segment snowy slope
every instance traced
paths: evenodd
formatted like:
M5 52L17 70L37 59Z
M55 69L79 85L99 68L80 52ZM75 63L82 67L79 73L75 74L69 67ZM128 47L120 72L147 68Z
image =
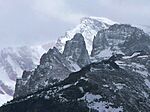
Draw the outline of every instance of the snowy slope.
M41 46L35 46L27 47L27 46L15 48L10 48L12 47L2 49L0 52L0 87L0 105L7 102L8 100L12 99L15 88L16 80L16 78L21 78L24 70L33 70L39 63L40 58L43 53L45 53L48 48L54 46L50 44L46 44Z
M84 17L83 19L82 17L80 24L75 27L74 29L70 30L65 33L65 36L60 37L57 42L56 44L56 48L58 48L58 49L61 53L63 52L66 41L71 40L76 33L80 33L84 36L86 44L86 48L87 48L89 54L91 53L92 49L92 44L94 36L98 33L97 32L103 29L107 29L109 26L114 24L118 22L116 22L112 21L106 18L100 17Z

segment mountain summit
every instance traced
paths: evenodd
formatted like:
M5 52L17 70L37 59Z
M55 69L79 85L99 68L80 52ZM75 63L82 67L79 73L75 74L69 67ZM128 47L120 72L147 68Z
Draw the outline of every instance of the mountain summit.
M32 71L24 71L21 79L17 79L16 87L14 97L14 99L1 107L0 112L49 112L47 111L56 112L99 112L142 112L146 112L150 111L150 65L150 36L142 30L136 27L126 24L119 24L110 20L103 18L90 17L88 18L83 18L78 26L73 30L67 32L65 36L58 39L56 46L53 48L49 49L47 53L43 54L40 60L40 64Z
M56 46L61 53L64 51L64 47L66 43L67 40L71 40L74 36L77 33L81 33L83 36L85 40L86 46L87 49L89 54L91 53L92 49L92 42L94 37L97 33L99 31L103 29L107 29L110 26L118 22L115 22L106 18L98 17L85 17L81 19L80 24L76 26L73 30L70 30L65 33L65 36L60 37L57 42L56 45Z

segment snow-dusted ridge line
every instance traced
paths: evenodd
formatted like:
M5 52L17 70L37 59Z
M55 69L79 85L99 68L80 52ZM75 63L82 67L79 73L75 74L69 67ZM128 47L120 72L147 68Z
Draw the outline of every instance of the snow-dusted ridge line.
M66 41L71 40L76 33L80 33L84 36L85 44L86 42L86 47L88 51L89 54L91 54L92 48L92 44L94 37L95 35L96 37L97 32L103 29L105 29L110 28L108 27L114 24L120 24L117 22L115 22L109 19L102 17L96 17L90 16L92 17L84 17L80 20L80 24L79 24L73 29L66 32L65 35L59 38L56 44L56 48L58 48L58 50L62 53L64 50L64 48Z
M94 36L96 35L98 31L102 29L106 29L110 26L114 24L121 24L113 21L103 17L94 17L90 16L92 17L85 17L81 19L81 23L74 28L73 30L67 31L65 36L61 37L59 40L60 43L56 43L58 44L57 47L59 50L59 51L63 52L64 46L67 40L68 40L72 39L75 34L78 33L82 33L83 37L84 36L86 44L86 48L88 49L88 53L90 54L92 49L92 44ZM39 46L33 46L29 48L31 48L33 52L33 57L36 57L32 59L34 63L34 64L38 65L39 64L39 60L37 60L41 57L38 54L38 53L41 54L45 51L41 49L43 47ZM106 49L102 52L101 52L100 56L105 58L112 55L112 53L108 48L108 50ZM136 55L136 53L130 56L124 56L123 58L125 59L129 59L134 57L138 55L138 52ZM76 70L80 69L75 63L71 63L70 66ZM136 70L136 72L137 72L146 76L148 74L146 70L145 72ZM20 55L15 49L14 51L19 58L20 56ZM149 57L146 55L142 56L138 56L138 58ZM8 60L9 62L13 62L14 61L10 60L11 58L11 57L9 57ZM14 68L18 67L18 65L13 66L14 63L11 63ZM19 67L19 69L15 69L20 72L22 72ZM141 67L138 69L143 68L145 67ZM8 50L11 52L11 49ZM149 85L149 81L147 84ZM138 68L138 67L139 66L135 67ZM19 74L21 75L22 74L18 73ZM132 26L134 26L133 24ZM0 69L1 71L1 67ZM19 77L21 77L20 75Z
M100 17L90 16L89 18L98 20L99 21L105 23L109 25L117 24L121 24L119 23L104 17ZM86 18L86 17L85 16L85 18Z

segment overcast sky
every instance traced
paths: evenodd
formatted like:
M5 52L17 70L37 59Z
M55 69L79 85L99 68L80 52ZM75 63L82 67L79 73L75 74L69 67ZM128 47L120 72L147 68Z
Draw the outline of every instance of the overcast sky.
M0 48L5 47L11 46L34 45L39 44L46 43L53 40L56 40L59 36L64 35L65 31L71 28L80 22L80 18L84 17L85 16L93 16L106 17L115 21L117 21L123 23L128 23L142 25L150 25L150 0L0 0Z

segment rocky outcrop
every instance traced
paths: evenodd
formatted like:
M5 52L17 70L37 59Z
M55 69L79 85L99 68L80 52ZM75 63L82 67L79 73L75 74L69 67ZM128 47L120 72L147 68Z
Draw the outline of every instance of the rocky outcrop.
M65 57L70 60L72 60L72 61L77 63L79 66L80 67L82 68L83 67L86 65L90 64L90 58L88 54L88 51L86 49L84 38L82 35L83 34L78 33L76 34L75 34L74 38L69 41L66 42L65 48L63 53L64 57Z
M38 90L42 89L47 86L48 86L56 81L59 81L65 79L69 74L70 73L74 71L80 70L80 68L81 68L89 64L90 64L90 59L88 53L86 49L84 38L82 35L82 34L77 33L74 37L74 38L66 42L65 49L62 55L55 47L52 49L51 49L41 57L40 64L34 71L25 71L23 74L22 78L17 80L16 88L14 96L15 98L20 96L24 96L31 93L35 92Z
M57 40L56 47L62 54L63 52L65 47L66 41L71 40L74 36L76 33L80 33L84 36L85 44L86 42L86 47L88 51L89 55L91 53L92 49L92 45L94 36L98 33L97 32L103 29L105 29L110 28L108 27L118 22L115 22L106 18L100 17L85 17L81 19L80 24L78 24L75 28L70 30L66 32L64 36L62 36Z
M3 111L12 112L18 112L23 111L34 112L45 112L49 111L54 112L68 112L72 111L87 112L91 111L92 112L110 111L121 112L123 111L128 112L145 112L150 111L150 102L149 98L150 90L150 36L139 29L130 25L122 24L117 24L110 26L109 24L105 24L94 19L88 18L85 23L90 23L90 28L84 27L82 33L82 27L80 27L80 32L72 36L74 32L70 34L68 33L71 37L65 38L60 41L60 44L62 41L62 46L58 46L62 49L53 48L43 55L40 61L40 65L38 65L36 69L32 71L24 71L22 78L17 80L15 95L13 100L7 104L0 108L0 112L5 112ZM83 37L84 33L87 32L86 28L92 32L91 28L97 30L100 25L100 30L95 37L93 34ZM88 38L93 45L93 49L90 57L88 53L90 54L88 47ZM94 20L95 27L92 25ZM29 108L31 104L33 108ZM94 36L94 41L91 40ZM92 35L93 37L89 37ZM59 51L61 50L61 54ZM77 70L82 69L79 71Z
M55 48L51 49L41 57L40 64L34 71L30 72L24 72L22 79L19 79L17 80L16 89L14 96L15 97L27 95L27 94L32 93L36 91L44 88L45 87L49 85L56 80L62 80L66 78L71 72L68 68L69 63L68 62L62 54L54 47Z
M150 44L149 46L150 40L150 36L148 34L144 33L144 31L139 29L135 27L129 26L131 25L121 24L119 25L117 24L110 26L108 29L99 31L94 39L93 44L93 49L91 55L93 57L102 58L109 57L113 54L111 53L118 53L128 55L132 54L135 51L141 51L150 52Z
M35 93L24 97L17 98L13 100L6 105L5 105L0 108L0 112L37 112L49 112L47 111L56 112L77 112L75 111L82 112L90 112L88 111L97 112L108 111L113 112L111 111L120 112L146 112L150 111L150 101L149 96L150 90L147 84L149 80L145 81L141 74L133 72L132 70L126 70L122 68L116 62L118 58L115 55L108 60L104 60L98 63L93 63L87 66L82 68L79 72L71 73L65 80L55 84Z
M77 71L76 67L81 68L89 64L94 58L94 61L98 61L102 60L106 58L110 58L113 54L119 54L123 56L128 55L130 55L136 51L142 51L146 53L150 53L150 50L149 45L150 39L149 35L148 35L141 30L135 27L133 27L129 25L122 24L118 25L117 24L113 25L107 29L99 31L94 39L93 44L93 49L91 55L92 56L91 61L86 48L84 38L81 33L77 33L74 37L74 38L66 42L65 48L63 54L62 54L54 47L55 48L49 50L48 53L43 55L41 59L40 65L31 73L32 75L24 86L29 88L25 90L28 92L23 92L23 94L24 95L34 92L45 87L49 85L54 82L53 81L54 79L58 80L62 80L65 79L68 75L70 73L74 70ZM150 69L148 64L149 60L147 60L143 65L142 61L140 64L138 61L136 63L141 65L145 67L146 69ZM18 90L17 87L22 88L24 87L19 86L22 82L24 85L24 80L23 82L19 80L17 86L16 84L16 90ZM16 91L15 96L15 97L20 96L22 92L18 91ZM132 63L130 63L133 68L131 66L130 68L134 69L134 67ZM127 66L126 69L128 68Z

